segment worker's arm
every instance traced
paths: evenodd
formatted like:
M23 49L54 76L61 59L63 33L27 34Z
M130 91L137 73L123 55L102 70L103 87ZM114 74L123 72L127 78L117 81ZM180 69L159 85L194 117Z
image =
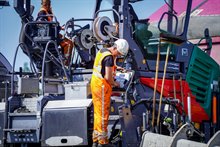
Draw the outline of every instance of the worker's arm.
M119 87L119 83L114 81L113 75L113 71L112 67L105 67L105 71L106 71L104 79L105 78L106 79L108 83L112 85L114 87Z

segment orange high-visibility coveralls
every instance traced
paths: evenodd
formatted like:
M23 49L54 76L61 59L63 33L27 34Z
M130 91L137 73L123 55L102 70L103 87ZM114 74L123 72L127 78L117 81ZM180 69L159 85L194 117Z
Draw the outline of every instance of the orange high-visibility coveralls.
M112 91L112 87L111 86L102 75L101 73L102 65L102 60L107 56L111 55L111 53L109 52L105 52L101 53L100 50L96 55L96 57L93 68L93 72L91 82L91 89L93 102L94 108L94 121L93 142L97 142L100 144L107 144L108 142L108 137L107 130L109 114L110 104L111 99L110 99Z
M63 37L63 35L59 34L59 38L63 38L62 40L61 41L59 44L61 46L62 50L63 53L66 59L64 62L65 65L69 65L70 60L72 52L73 46L73 42L67 38L64 38ZM47 15L51 15L47 10L46 8L42 7L41 7L40 11L44 11L46 14ZM47 16L47 19L50 23L53 19L53 16Z

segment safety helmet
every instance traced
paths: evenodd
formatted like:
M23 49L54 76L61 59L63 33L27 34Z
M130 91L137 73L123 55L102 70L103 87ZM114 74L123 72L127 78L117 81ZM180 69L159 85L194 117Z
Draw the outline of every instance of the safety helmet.
M129 46L128 42L124 39L119 39L115 41L115 44L117 48L118 52L125 56L126 55L127 55L129 47Z

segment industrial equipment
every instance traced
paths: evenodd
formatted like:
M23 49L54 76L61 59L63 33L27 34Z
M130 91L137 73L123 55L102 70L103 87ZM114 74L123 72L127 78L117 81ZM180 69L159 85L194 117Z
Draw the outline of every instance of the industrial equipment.
M33 20L31 0L14 0L14 8L21 18L22 25L18 47L30 58L32 72L15 71L14 63L12 71L11 94L4 106L0 105L0 132L0 146L19 146L23 147L30 146L91 146L92 142L93 118L93 109L89 83L91 78L93 61L97 51L103 47L112 45L117 38L123 38L127 40L130 48L128 55L117 59L117 65L123 67L125 71L117 71L116 79L120 84L120 88L113 88L108 130L110 142L116 146L123 147L141 147L150 146L154 147L167 146L177 147L186 146L220 146L220 131L220 102L219 98L220 66L203 50L196 45L188 41L187 35L190 19L191 8L193 0L188 0L182 32L177 32L179 18L174 14L173 0L168 3L169 11L163 13L156 27L150 26L149 19L139 20L132 6L135 3L141 3L141 0L110 0L110 9L103 9L101 0L97 0L93 18L76 19L72 18L66 23L64 35L73 40L75 45L72 55L72 59L68 67L64 63L65 59L57 43L57 29L58 23L54 15L54 21L49 22ZM208 30L204 28L207 44L212 45ZM14 85L14 75L19 75L18 88ZM82 26L77 25L81 21L89 21L88 25ZM81 60L73 59L77 50ZM112 17L101 15L106 12L112 13ZM158 34L155 38L155 27Z

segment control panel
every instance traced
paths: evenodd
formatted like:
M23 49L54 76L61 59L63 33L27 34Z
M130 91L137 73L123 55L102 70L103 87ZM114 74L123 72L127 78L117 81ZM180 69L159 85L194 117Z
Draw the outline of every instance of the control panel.
M8 130L7 137L8 135L7 140L8 138L7 142L12 143L35 143L39 141L38 136L37 138L36 130L10 130L9 132Z

